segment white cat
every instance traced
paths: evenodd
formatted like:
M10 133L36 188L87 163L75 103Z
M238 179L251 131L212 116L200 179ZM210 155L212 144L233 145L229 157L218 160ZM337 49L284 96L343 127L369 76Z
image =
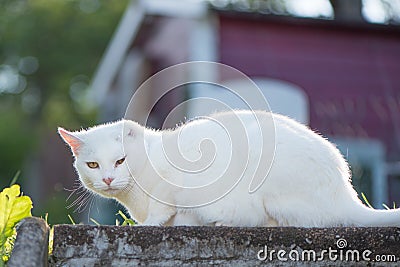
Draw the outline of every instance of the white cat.
M216 114L188 122L172 130L157 131L146 128L132 121L124 120L76 132L69 132L59 127L59 133L70 147L75 157L74 165L84 186L89 189L107 198L114 198L126 207L133 219L143 225L215 225L238 226L287 226L310 227L355 226L400 226L400 210L374 210L363 205L352 186L348 164L335 146L325 139L305 126L287 117L262 111L236 111Z

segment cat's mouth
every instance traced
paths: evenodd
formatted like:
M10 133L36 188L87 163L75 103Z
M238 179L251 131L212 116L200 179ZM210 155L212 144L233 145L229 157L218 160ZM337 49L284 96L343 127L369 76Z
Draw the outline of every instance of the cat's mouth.
M127 186L123 183L119 182L121 183L118 183L107 185L100 183L93 184L93 188L92 189L100 194L101 194L107 197L115 197L125 191Z
M116 188L109 187L102 190L102 191L108 195L112 195L113 196L118 194L122 191L120 189Z

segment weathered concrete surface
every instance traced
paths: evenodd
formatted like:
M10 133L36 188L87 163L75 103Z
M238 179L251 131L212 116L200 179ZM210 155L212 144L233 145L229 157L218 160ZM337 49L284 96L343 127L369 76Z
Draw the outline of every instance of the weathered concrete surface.
M17 227L17 236L12 253L7 265L9 267L41 267L48 266L48 248L49 232L49 228L47 224L43 219L33 217L29 217L22 220Z
M270 266L400 266L400 228L331 228L327 229L315 228L310 229L298 228L242 228L220 227L128 227L73 225L56 225L54 229L54 245L51 260L53 266L135 266L139 265L150 266L207 266L211 265L226 266L253 266L257 265ZM262 261L257 259L266 257L262 250L267 246L267 258ZM385 263L381 261L382 257L391 261ZM273 253L270 259L269 254ZM278 255L283 259L279 260Z

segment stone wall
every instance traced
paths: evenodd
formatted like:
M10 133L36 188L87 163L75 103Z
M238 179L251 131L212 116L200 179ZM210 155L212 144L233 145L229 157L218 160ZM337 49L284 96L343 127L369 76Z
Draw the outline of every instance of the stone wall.
M123 226L55 225L54 230L54 238L53 253L50 257L50 266L135 266L139 265L150 266L254 266L258 265L269 266L399 266L396 261L400 262L400 228L264 228L203 227L155 227L139 226L135 227Z
M49 228L46 222L42 219L37 218L33 217L28 217L21 222L17 227L17 236L12 253L9 261L7 265L9 267L38 267L47 266L48 260L48 250L49 232Z

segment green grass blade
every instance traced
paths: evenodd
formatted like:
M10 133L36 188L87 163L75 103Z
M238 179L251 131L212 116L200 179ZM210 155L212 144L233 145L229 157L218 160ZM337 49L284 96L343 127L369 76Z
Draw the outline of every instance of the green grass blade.
M369 207L373 209L373 207L369 202L364 193L362 191L361 195L364 201L367 205Z
M123 219L123 221L121 225L122 226L128 226L126 225L132 226L136 224L135 221L129 218L128 218L120 209L116 215L120 215Z
M118 215L118 214L125 220L127 220L128 219L124 213L123 213L120 209L116 215Z
M67 215L69 219L70 220L72 225L76 225L76 224L71 215L69 214Z
M96 219L91 218L90 219L96 226L100 226L100 223L95 220Z
M21 173L21 172L19 169L14 176L10 183L10 187L15 184L19 177Z

